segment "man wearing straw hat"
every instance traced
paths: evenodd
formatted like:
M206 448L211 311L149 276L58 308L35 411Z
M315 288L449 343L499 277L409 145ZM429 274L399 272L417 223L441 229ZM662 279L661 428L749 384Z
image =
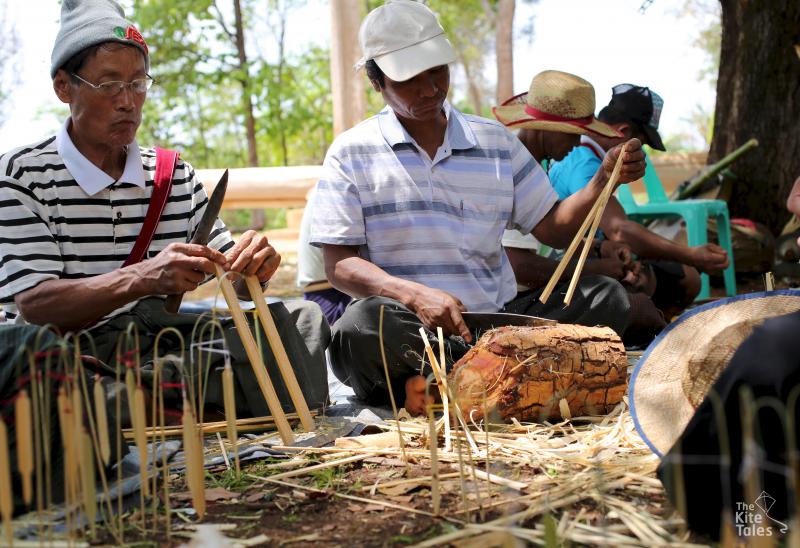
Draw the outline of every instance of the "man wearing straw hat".
M264 236L248 230L236 243L220 219L216 220L205 245L187 243L202 219L209 200L191 165L173 156L165 164L159 152L137 146L136 137L148 88L151 84L149 51L144 39L114 0L63 0L60 27L52 52L51 75L56 96L70 108L70 115L55 137L0 155L0 300L13 324L3 326L4 342L15 340L16 347L0 345L0 364L7 366L3 358L19 357L37 338L41 324L63 332L86 330L84 352L92 341L98 370L113 377L116 345L133 324L136 331L136 362L151 363L157 339L160 353L188 354L196 326L202 332L206 321L194 314L170 314L164 310L164 296L193 290L218 268L254 276L264 285L277 269L280 258ZM310 406L319 406L327 402L324 355L330 331L316 304L300 303L270 306L286 349L293 361ZM239 411L265 416L267 408L235 330L223 320L223 332L205 333L225 340L236 372ZM206 402L223 403L219 377L223 356L203 353L203 362L211 369ZM130 261L147 226L146 216L155 207L152 237L143 243L142 256ZM165 168L163 201L156 205L155 174ZM165 382L176 386L182 381L175 366L165 366ZM264 358L277 378L277 364L267 349ZM292 404L282 385L276 387L287 406ZM236 283L239 294L247 294L244 283ZM14 379L5 375L3 389ZM12 368L0 367L4 375Z
M639 257L649 260L646 266L656 280L653 300L668 319L681 312L693 301L700 289L699 271L710 273L719 272L728 266L727 251L713 243L691 247L674 242L660 236L638 223L628 220L622 207L616 198L611 197L600 226L607 238L628 244ZM552 167L549 174L555 189L562 199L583 188L602 161L605 151L631 138L636 138L657 150L666 150L657 128L664 101L659 95L646 87L629 84L614 85L611 101L598 113L598 118L620 132L620 137L597 134L581 136L580 145Z
M542 241L558 247L568 244L596 201L619 156L623 155L622 182L634 180L643 174L644 156L637 140L612 151L590 186L560 203L545 174L521 143L497 122L460 113L446 99L449 88L449 66L456 56L433 12L423 4L408 0L396 0L371 11L363 21L359 34L364 66L374 90L381 94L388 107L335 139L326 156L323 177L317 185L318 205L312 227L311 244L322 246L328 281L356 299L334 325L329 350L334 373L361 398L378 405L388 402L390 388L401 402L405 390L408 410L418 413L423 410L424 379L418 376L422 343L418 331L423 325L434 340L436 327L444 329L450 361L465 353L473 337L460 314L464 311L493 312L504 310L517 293L514 275L500 242L505 227L533 233ZM627 323L627 300L609 301L609 306L617 306L614 327L621 332ZM561 303L540 308L529 298L526 313L557 315ZM381 357L379 339L383 338L389 385Z
M581 136L616 138L623 136L616 129L594 117L595 93L591 83L573 74L555 70L548 70L535 75L527 92L514 96L493 109L495 116L510 129L518 129L517 136L536 160L542 163L562 160L572 149L580 144ZM650 341L665 325L665 320L650 298L654 289L654 281L644 276L639 262L633 260L631 250L626 244L606 239L597 239L593 248L593 256L586 264L582 274L584 284L598 284L613 283L608 278L618 281L628 290L631 308L630 321L622 337L626 345L640 345ZM555 260L540 255L541 246L531 234L523 234L516 230L505 230L503 243L515 274L521 296L532 293L537 299L558 264ZM568 269L565 275L572 275Z

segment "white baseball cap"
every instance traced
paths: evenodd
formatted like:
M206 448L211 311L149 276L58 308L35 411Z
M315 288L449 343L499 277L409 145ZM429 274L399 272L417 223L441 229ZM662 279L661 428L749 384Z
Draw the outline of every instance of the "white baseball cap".
M371 11L362 22L359 33L359 42L364 55L354 67L357 71L370 59L374 60L387 77L395 81L405 81L430 68L451 63L456 60L455 53L435 15L427 6L414 0L387 0L386 4Z

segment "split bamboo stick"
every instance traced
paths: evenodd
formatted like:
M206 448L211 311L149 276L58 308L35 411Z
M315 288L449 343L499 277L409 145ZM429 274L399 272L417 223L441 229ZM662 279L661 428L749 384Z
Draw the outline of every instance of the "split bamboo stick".
M615 179L612 171L612 176L595 202L583 222L547 284L539 299L542 303L546 303L564 272L580 242L594 220L598 216L602 216L601 205L602 198L608 188L612 190L618 176ZM621 171L621 165L624 148L613 171L617 171L617 166Z
M30 506L33 498L33 487L34 457L31 402L26 389L21 389L14 403L15 417L17 466L22 478L23 501Z
M394 418L397 428L400 448L406 468L408 468L408 461L406 454L405 444L399 420L397 407L393 391L391 379L389 374L388 365L385 354L383 334L384 305L381 305L379 313L379 344L383 367Z
M100 380L100 376L96 374L94 384L93 393L95 412L96 427L99 445L99 451L103 464L108 465L110 457L110 444L108 420L107 413L105 393L104 389Z
M274 418L283 443L289 445L294 444L294 434L287 420L272 383L267 373L261 354L258 349L231 282L220 265L215 265L219 285L227 304L237 330L240 336L252 368L271 414Z
M452 445L451 435L450 412L449 399L447 385L447 379L445 350L444 337L442 327L437 327L437 335L439 342L439 363L441 370L442 379L445 383L444 391L442 395L442 402L444 409L444 429L445 441L444 452L450 452Z
M229 445L234 452L235 468L237 475L240 471L240 465L238 453L238 449L236 446L238 437L236 423L236 410L233 371L229 364L226 364L222 374L223 387L224 407L226 419L226 428Z
M255 305L258 317L265 333L270 347L275 358L283 379L304 429L309 433L315 429L314 422L290 361L264 297L259 281L255 276L246 276L245 280L248 290Z
M201 520L205 516L205 492L203 458L193 412L188 400L184 398L183 409L183 442L186 465L186 479L191 495L194 508Z
M83 498L83 506L86 517L93 535L95 528L95 523L97 515L97 504L94 461L95 463L94 448L90 435L83 429L79 436L81 455L80 463L81 483Z
M13 529L12 525L13 511L13 495L11 477L11 470L7 429L4 420L0 419L0 512L6 536L6 541L9 546L13 545Z
M134 413L132 420L135 444L139 454L141 487L143 496L149 496L147 443L146 428L146 416L144 392L142 386L137 386L134 391L133 401Z
M270 430L275 428L275 420L271 416L236 419L237 436L239 432L248 432ZM171 426L163 427L160 426L156 427L148 427L145 432L148 439L161 436L172 437L178 437L182 436L182 428L179 426ZM227 432L227 421L216 421L199 424L198 428L203 435L212 434L219 432ZM134 440L134 434L132 429L129 428L122 431L125 439L130 440ZM299 417L293 413L287 413L286 418L290 421L298 421Z

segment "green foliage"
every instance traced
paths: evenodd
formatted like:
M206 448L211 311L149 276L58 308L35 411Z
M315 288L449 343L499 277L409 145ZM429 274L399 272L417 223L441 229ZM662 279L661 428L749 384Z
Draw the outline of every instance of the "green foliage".
M226 210L221 211L220 217L232 232L242 232L255 224L253 220L253 216L254 210L246 210L242 209ZM278 229L287 227L286 208L270 208L264 210L265 218L264 230Z
M328 50L316 47L295 56L285 55L283 46L286 11L300 2L270 2L269 14L278 12L284 19L259 19L255 14L264 7L253 0L241 0L246 45L251 36L258 35L257 42L261 44L269 33L278 37L277 60L255 51L247 50L248 63L241 68L235 38L235 26L232 3L207 0L134 0L130 13L148 41L152 61L151 74L157 83L148 95L139 137L141 143L155 143L178 148L195 167L242 167L248 165L244 94L250 96L256 130L256 146L261 166L321 163L332 136L332 111L328 73Z

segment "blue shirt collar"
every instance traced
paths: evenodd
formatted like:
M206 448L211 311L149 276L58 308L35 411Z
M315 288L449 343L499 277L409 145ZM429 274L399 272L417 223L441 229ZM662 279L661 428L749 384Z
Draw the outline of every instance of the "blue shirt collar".
M122 182L131 183L143 189L146 185L142 160L138 144L135 139L127 148L126 162L123 173L118 181L114 179L91 162L76 148L69 135L68 129L72 119L68 118L62 126L56 137L57 150L69 172L81 188L91 197L95 194L117 182Z
M443 105L444 112L448 122L448 127L445 136L445 144L449 149L462 150L471 149L477 145L477 141L473 132L463 114L452 106L446 99ZM378 115L379 128L383 137L391 147L401 143L414 143L413 139L398 120L394 111L387 105Z

